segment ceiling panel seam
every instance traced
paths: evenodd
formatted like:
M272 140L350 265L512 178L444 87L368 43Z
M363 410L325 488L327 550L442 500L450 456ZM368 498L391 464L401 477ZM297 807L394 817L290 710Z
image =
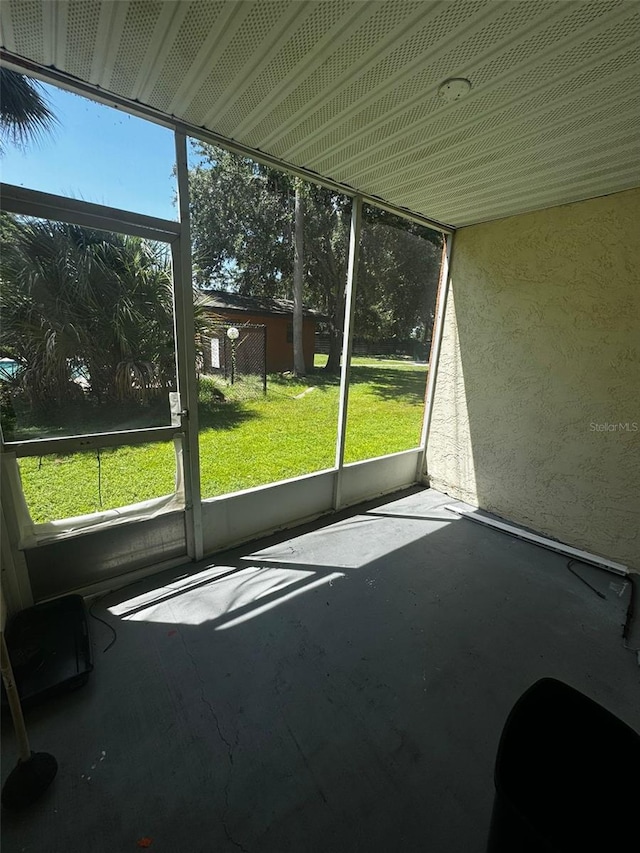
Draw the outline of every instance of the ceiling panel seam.
M191 2L187 4L187 12L176 30L172 44L153 80L153 87L146 101L168 114L167 108L197 55L201 44L197 34L208 32L215 24L223 7L224 0L212 2Z
M55 18L57 10L55 0L52 2L42 5L43 27L43 64L50 65L54 64L56 30L55 22Z
M374 103L386 94L395 90L401 80L410 79L424 63L424 55L416 58L386 79L385 83L364 95L353 104L336 113L331 113L330 122L331 127L337 122L345 120L367 106ZM479 26L489 20L497 19L503 14L502 3L484 8L483 14L478 14L477 18L466 20L464 25L449 32L437 46L437 50L429 54L430 61L437 57L445 57L453 44L458 42L461 36L469 32L477 32ZM402 47L401 43L391 47L381 55L376 51L373 59L356 77L352 74L347 75L348 83L353 86L357 79L381 64L387 55ZM281 152L283 156L294 157L300 153L304 154L305 146L309 143L305 140L286 148ZM322 107L331 102L335 97L333 90L330 95L326 96L315 112L319 113ZM283 137L279 136L269 144L277 144ZM324 126L316 129L316 135L321 134ZM305 119L304 114L301 119Z
M465 76L465 70L448 64L449 58L450 43L446 43L429 55L429 67L434 61L443 60L442 75L432 75L433 79L428 86L412 97L407 98L390 109L385 109L382 114L375 122L366 124L366 133L375 134L378 128L392 121L396 117L409 112L417 105L423 104L429 99L437 98L437 88L444 78L453 74L457 76ZM388 85L377 89L332 117L332 122L340 121L345 124L353 120L368 107L374 108L384 95L398 89L398 84L390 81ZM349 142L362 140L362 130L358 129L351 133L342 134L340 141L324 147L323 156L327 158L342 151ZM404 71L400 78L408 82L424 73L424 58L420 58ZM503 37L488 54L495 55L507 50L514 35L510 33ZM496 4L494 14L497 20L504 16L504 7L500 4ZM486 25L481 28L475 27L468 41L486 31ZM455 103L448 106L442 105L441 113L447 113L455 110L459 106ZM540 25L537 17L536 24L530 22L525 31ZM549 3L543 3L544 10L548 9ZM305 156L306 150L302 148L301 156ZM328 132L335 134L335 127ZM545 24L550 18L547 14ZM400 131L392 136L398 137ZM423 120L430 120L430 115ZM527 9L533 9L528 4ZM560 16L560 10L555 15ZM481 23L485 24L484 18Z
M486 89L490 95L496 85L514 80L527 71L539 66L541 58L557 53L558 47L553 48L536 55L520 65L493 80L483 88L473 89L468 100L482 96ZM403 127L394 133L386 135L383 140L368 147L366 155L371 156L397 140L406 137L407 128ZM318 168L322 168L325 159L342 150L359 135L355 133L344 137L341 142L325 148L322 159L316 164ZM589 65L592 59L587 59L579 66L573 66L564 75L554 76L551 81L527 93L529 95L535 94L539 88L543 90L556 83L560 79L570 76L582 68ZM483 118L503 109L511 103L518 103L520 96L514 96L506 102L502 102L492 109L483 113ZM573 37L563 40L562 49L584 40L585 31L582 30ZM417 122L410 130L415 133L419 128L427 125L433 121L432 113ZM358 154L341 157L341 168L349 168L354 161L358 159ZM420 98L416 97L412 102L401 105L394 113L409 111L414 103L420 103ZM450 108L439 111L440 116L459 109L460 104L454 103ZM386 114L375 124L382 125L391 118L390 114ZM631 36L625 43L624 49L628 49L628 43L636 44L637 37ZM366 129L367 134L373 134L376 129L375 125ZM466 122L467 126L473 125L477 119L473 118ZM613 49L612 54L620 51ZM377 166L387 161L381 161ZM360 143L364 142L360 136Z
M554 199L548 199L539 200L531 204L527 203L532 196L525 196L525 206L520 199L505 208L494 209L488 216L484 206L478 209L472 220L459 219L459 228L513 216L517 216L543 209L566 206L590 199L598 198L638 188L638 184L631 181L627 177L612 181L610 174L604 179L600 178L592 184L582 182L582 188L571 201Z
M264 33L272 30L276 22L281 18L286 3L281 0L269 4L253 3L246 7L247 13L242 23L223 52L216 52L211 65L198 88L191 93L188 101L183 106L181 114L186 121L193 119L200 127L204 125L204 111L210 111L214 99L220 98L221 92L226 91L232 81L242 70L243 64L248 57L252 58L259 50L252 50L247 38L248 34L260 35L260 45Z
M109 106L114 106L144 119L213 145L217 145L290 174L296 175L307 181L341 192L350 197L360 195L365 202L385 207L391 212L447 234L453 233L456 228L448 223L366 192L360 192L347 184L280 159L268 153L251 148L236 140L231 140L206 128L198 127L164 113L145 104L133 101L115 93L100 89L93 84L80 80L57 69L45 68L29 58L10 54L4 48L0 48L0 63L40 80L63 88Z
M513 203L506 207L488 209L484 206L476 209L470 217L465 209L465 214L457 218L457 230L522 215L533 213L537 211L560 207L635 189L639 186L627 179L613 182L609 179L605 185L600 181L594 186L584 188L569 201L565 200L547 199L530 204L526 203L530 196L525 196L525 204L519 203Z
M231 106L230 101L241 90L276 56L281 47L290 40L291 35L288 31L288 27L295 22L299 23L311 15L314 10L305 4L294 4L283 17L272 27L272 32L276 32L276 39L268 45L268 49L262 50L258 56L253 58L250 69L243 68L230 83L205 116L202 123L206 126L215 119L217 120L227 112Z
M108 37L113 9L100 0L94 6L98 16L97 25L94 36L90 44L86 44L90 57L87 79L94 85L100 85L103 67L103 48L109 44ZM70 32L72 43L69 47L73 47L73 40L76 36L77 31L72 28ZM81 0L76 0L75 4L76 10L83 5ZM83 33L88 42L89 31ZM99 45L100 50L96 49Z
M356 3L358 14L345 21L340 21L342 34L330 42L333 51L328 55L311 56L299 73L291 76L291 81L281 92L275 93L280 97L271 99L271 103L276 100L276 110L284 109L288 98L297 96L304 101L304 108L295 110L295 114L289 119L285 118L277 123L277 129L271 131L265 136L259 133L260 124L269 117L269 113L264 109L261 116L251 119L243 129L249 140L255 131L257 145L269 144L270 137L282 135L292 129L304 116L312 112L314 103L321 101L325 96L326 85L314 95L300 95L300 90L304 91L305 86L313 88L312 78L322 68L331 68L334 63L340 64L339 59L342 50L346 50L350 41L355 38L376 19L380 11L381 3ZM358 68L370 64L369 56L378 53L391 38L394 43L400 42L408 31L413 29L417 20L424 20L424 8L418 8L408 19L407 17L370 50L360 57L355 66L350 64L347 70L340 72L329 84L332 90L336 90L344 82L348 81ZM433 2L430 14L433 18L440 3Z
M145 103L150 96L155 84L155 77L157 70L163 66L174 44L177 35L188 11L188 4L183 2L169 2L165 0L162 4L160 16L154 30L134 88L133 97ZM154 49L159 45L155 54Z
M42 20L43 12L40 3L34 3L20 10L23 14L18 16L18 7L14 4L8 7L1 3L0 8L3 19L7 17L4 10L8 8L11 21L11 33L16 52L22 49L21 42L28 41L29 46L35 54L42 56L44 47L43 43ZM29 20L25 23L24 16L28 16Z
M540 189L536 189L530 185L521 183L515 191L502 193L497 203L513 203L517 207L521 200L531 201L535 199L540 199L540 206L557 206L566 202L553 195L553 188L544 187ZM628 177L629 167L637 163L637 159L631 153L629 160L621 164L610 164L608 167L590 171L589 175L582 176L573 183L574 188L586 186L608 186L610 178L621 173L626 174L630 186L637 186L640 178L636 178L636 184L633 183L633 179ZM477 194L472 192L465 194L465 212L471 204L473 210L477 211L497 205L491 205L491 199L495 197L495 191L488 194L486 192ZM556 179L561 175L555 175Z
M280 103L300 86L301 80L305 79L327 61L324 55L324 48L330 45L335 51L351 37L351 30L355 25L371 18L377 12L373 3L357 3L351 4L350 15L341 17L314 46L314 51L310 53L289 72L289 80L275 88L270 97L266 98L247 114L240 124L236 126L234 133L238 135L248 133L269 114L274 103Z
M60 0L55 0L56 7L55 28L52 63L55 67L64 67L66 60L66 46L68 35L68 7L66 2L60 2Z
M187 93L200 86L203 79L209 73L211 61L214 55L223 53L244 22L254 5L246 0L244 2L234 4L226 3L222 14L204 41L183 82L176 92L167 109L170 114L174 113Z
M115 62L109 85L104 88L129 95L133 94L138 79L140 75L140 68L148 53L152 35L161 16L162 6L160 0L149 0L145 4L139 0L134 0L128 3L126 20L123 33L119 43Z
M0 20L0 39L3 45L5 45L7 49L14 53L17 53L17 49L15 39L15 35L13 23L13 7L5 7L5 11Z
M65 46L66 63L65 70L69 73L83 79L89 80L91 76L91 69L94 58L96 40L101 16L101 8L100 3L90 4L83 3L79 0L70 0L67 6L68 19L67 42ZM80 44L74 37L74 33L79 30L83 33L83 39Z
M532 176L531 183L522 183L511 192L502 194L497 202L494 188L480 193L470 192L464 196L465 212L471 209L484 211L509 203L517 207L525 203L533 202L537 205L544 206L556 206L564 201L562 196L547 186L540 189L540 181L536 185ZM638 179L634 180L628 176L629 169L633 164L633 155L631 152L625 160L613 167L604 157L596 164L598 168L590 169L588 175L583 172L576 174L569 169L563 169L558 171L555 176L559 180L568 176L572 181L575 189L585 186L598 186L607 187L612 178L625 174L629 186L638 186ZM603 189L605 195L609 190Z
M100 6L100 19L93 52L93 58L89 80L105 89L109 87L113 67L116 59L118 47L126 18L128 3L115 3L111 4L102 2Z
M640 59L640 3L621 0L533 0L529 3L498 3L493 0L449 0L437 3L408 0L361 2L350 0L261 0L239 3L223 0L172 3L161 0L68 0L1 0L2 43L15 46L14 56L1 54L13 67L36 68L36 76L136 114L350 195L359 194L438 228L442 220L460 225L559 204L638 185ZM469 96L450 106L435 95L440 81L451 74L468 76L474 84ZM199 125L206 114L209 128Z
M396 159L397 166L393 172L394 180L399 181L405 175L404 183L412 183L412 172L416 167L418 157L421 164L429 164L430 168L438 169L449 165L452 161L463 164L479 150L486 150L496 135L496 129L514 139L517 130L522 136L523 141L539 133L540 125L557 124L567 119L569 112L565 107L573 101L575 109L571 114L576 115L593 111L593 97L620 99L626 95L622 90L625 84L636 85L637 73L629 77L629 67L623 64L618 74L599 76L595 74L593 84L580 88L578 101L572 90L564 98L548 99L537 96L538 104L522 102L518 105L517 115L507 120L496 116L495 120L483 122L484 127L479 131L476 127L472 136L466 127L460 131L456 128L442 134L425 147L424 140L419 147L413 146ZM377 163L357 173L360 180L372 180L389 175L389 168ZM640 48L634 48L635 55L640 57ZM503 145L498 144L493 147L498 151ZM532 130L526 129L535 122ZM603 89L603 79L606 83Z
M351 65L331 83L331 94L327 95L324 90L312 98L308 99L304 109L299 111L287 121L282 122L277 129L256 142L260 146L268 146L275 143L299 124L313 114L314 110L320 109L334 97L335 91L345 83L350 82L357 76L361 75L404 42L408 33L413 32L419 21L425 21L425 13L424 8L417 8L413 14L396 26L392 32L388 34L374 45L365 53L358 57L358 61ZM431 8L426 21L430 21L436 18L444 3L437 3ZM360 27L348 34L349 38L354 37L359 32Z
M540 184L540 173L556 173L566 164L580 175L585 168L589 169L600 164L603 157L626 153L640 150L640 131L634 136L630 137L628 133L615 141L609 140L605 144L591 148L582 156L577 156L572 152L564 156L559 156L551 160L551 151L546 152L548 156L544 160L542 150L539 156L532 156L526 153L507 161L497 160L492 171L484 174L475 180L466 174L458 180L449 179L433 184L427 175L424 189L420 189L420 196L427 194L434 199L450 196L460 189L467 199L487 186L495 192L496 183L507 175L510 187L519 183L514 177L522 175L522 170L526 169L527 178L533 186ZM628 130L633 129L633 119L628 117L618 123L619 127ZM606 124L606 119L594 126L594 132L600 131ZM410 200L417 194L409 193L405 197ZM567 141L562 139L558 147ZM600 134L594 138L602 138Z

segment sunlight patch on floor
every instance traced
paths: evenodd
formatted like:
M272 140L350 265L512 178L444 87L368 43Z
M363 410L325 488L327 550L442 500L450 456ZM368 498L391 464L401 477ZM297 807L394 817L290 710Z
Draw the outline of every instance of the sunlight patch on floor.
M217 630L233 627L259 615L299 595L344 576L340 571L318 576L316 571L270 566L252 566L240 568L217 566L182 580L127 600L108 609L110 613L126 621L192 625L200 625L206 622L220 621ZM226 615L243 611L230 621L223 621Z

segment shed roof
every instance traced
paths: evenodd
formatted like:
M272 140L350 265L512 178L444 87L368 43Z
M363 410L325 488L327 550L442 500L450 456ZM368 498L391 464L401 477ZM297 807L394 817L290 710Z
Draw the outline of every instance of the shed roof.
M202 304L207 308L218 310L229 310L251 314L270 315L281 315L293 316L293 301L288 299L278 299L274 298L249 296L216 289L209 289L202 292L203 298ZM304 307L303 312L307 318L319 320L323 319L324 315L315 309Z

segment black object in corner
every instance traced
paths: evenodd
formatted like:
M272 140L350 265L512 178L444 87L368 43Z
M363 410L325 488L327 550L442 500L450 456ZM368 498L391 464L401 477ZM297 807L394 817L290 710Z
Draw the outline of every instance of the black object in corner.
M575 853L581 851L623 851L637 845L637 810L640 799L640 736L611 713L570 686L551 678L543 678L527 690L516 703L508 717L501 736L495 767L495 796L487 853Z
M93 667L87 614L83 598L78 595L69 595L28 608L14 615L8 622L5 635L17 687L22 704L28 706L64 691L75 689L85 684ZM3 687L1 704L6 705L7 700Z

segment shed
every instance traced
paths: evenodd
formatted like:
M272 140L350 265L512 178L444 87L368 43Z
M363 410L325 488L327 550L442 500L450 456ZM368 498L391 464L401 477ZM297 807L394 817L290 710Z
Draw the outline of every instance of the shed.
M293 301L288 299L248 296L221 290L208 289L202 293L203 304L213 319L241 326L245 325L264 326L266 338L266 373L289 371L293 369ZM316 324L324 318L319 311L304 307L303 312L303 345L305 366L312 369L314 362Z

